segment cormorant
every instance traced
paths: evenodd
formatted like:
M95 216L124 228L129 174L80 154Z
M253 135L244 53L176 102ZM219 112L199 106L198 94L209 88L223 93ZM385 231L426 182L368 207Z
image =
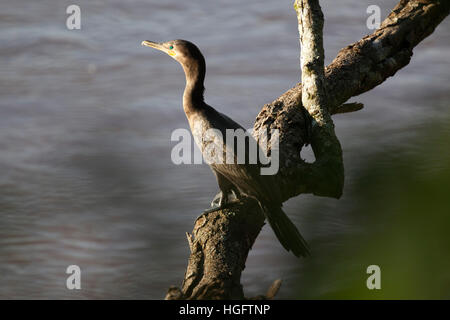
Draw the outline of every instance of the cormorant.
M229 195L233 192L237 198L243 195L248 196L258 201L264 214L280 242L287 251L291 250L297 257L310 255L307 244L295 226L282 210L282 199L279 191L276 187L273 176L260 174L261 164L239 163L235 160L235 163L208 163L216 176L220 190L219 207L212 210L217 210L224 207L229 200ZM203 154L207 145L211 140L205 139L205 134L208 129L215 129L221 131L225 150L234 153L234 158L237 159L236 150L227 145L225 129L241 129L245 131L240 125L228 117L220 113L203 101L204 83L206 65L204 57L195 44L185 40L175 40L161 43L145 40L142 45L154 48L164 52L169 55L181 64L184 70L186 78L186 84L183 96L183 107L195 140Z

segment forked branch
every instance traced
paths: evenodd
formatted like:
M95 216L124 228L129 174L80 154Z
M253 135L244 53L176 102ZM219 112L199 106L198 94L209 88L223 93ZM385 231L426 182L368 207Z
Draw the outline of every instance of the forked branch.
M382 23L379 29L357 42L342 49L330 65L325 68L325 83L329 113L334 114L360 110L362 106L358 104L343 104L350 98L372 89L383 82L409 63L415 46L432 33L444 18L450 13L450 0L401 0ZM334 174L328 174L326 166L318 170L310 164L303 161L300 156L300 151L305 144L311 142L308 126L309 121L308 114L302 104L302 84L298 84L293 88L289 90L269 104L265 105L257 117L254 127L254 135L259 137L262 133L275 129L279 129L280 167L277 181L285 200L303 193L312 193L316 195L335 197L340 195L331 186L339 186L338 181L328 181Z

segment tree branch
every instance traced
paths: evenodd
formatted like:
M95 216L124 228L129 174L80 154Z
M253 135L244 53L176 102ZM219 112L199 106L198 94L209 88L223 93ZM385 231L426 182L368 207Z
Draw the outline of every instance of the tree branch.
M185 276L181 290L171 286L165 299L244 299L244 294L240 282L241 274L244 269L248 253L257 237L264 223L264 217L257 202L251 198L247 198L227 209L213 212L200 216L195 223L192 235L188 235L188 241L191 252ZM277 293L274 288L272 294Z
M297 12L301 51L302 87L302 104L312 119L312 129L311 144L316 160L313 164L308 164L308 170L311 174L316 172L320 175L321 181L314 176L315 194L320 195L330 196L338 198L341 196L344 182L344 172L341 146L335 134L333 121L328 110L328 105L327 92L324 73L323 25L323 14L318 0L296 0L294 6Z
M258 138L273 129L279 129L280 167L277 182L285 200L302 193L311 193L322 196L339 197L342 191L343 175L342 158L339 142L336 137L330 115L361 110L362 104L343 104L350 98L374 88L409 63L413 49L419 42L432 33L437 25L450 13L450 0L401 0L377 30L372 34L341 50L332 63L323 70L323 50L321 37L322 33L312 32L310 41L308 32L321 27L315 6L317 1L297 0L296 12L300 14L299 24L302 41L302 68L304 87L299 83L271 103L264 106L256 119L253 135ZM247 199L228 209L211 213L198 219L188 240L191 252L182 289L171 287L165 299L244 299L240 278L248 253L265 221L258 206L253 200ZM317 160L313 164L307 163L300 158L300 150L307 143L311 143ZM275 283L264 298L272 298L279 288L280 282ZM310 5L298 8L299 3ZM305 47L306 43L314 45L310 48Z
M374 33L365 37L359 41L342 49L330 65L325 68L325 86L327 90L328 107L331 114L335 114L360 109L356 108L349 108L347 104L342 105L350 98L372 89L383 82L409 63L413 48L421 41L433 32L437 25L450 13L450 0L402 0L397 5ZM270 104L265 105L257 117L254 127L254 137L259 136L263 133L274 129L279 129L280 168L277 180L285 200L303 193L311 193L321 196L336 197L336 192L329 190L323 182L333 175L326 172L326 167L318 168L302 160L300 156L300 151L305 144L311 142L308 126L309 120L308 113L302 105L302 84L297 84L294 88L290 89Z

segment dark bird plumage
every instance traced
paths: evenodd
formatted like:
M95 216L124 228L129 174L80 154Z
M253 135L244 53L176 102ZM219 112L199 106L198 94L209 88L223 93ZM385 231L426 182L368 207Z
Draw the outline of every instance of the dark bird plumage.
M162 43L143 41L143 45L155 48L168 54L182 65L186 78L186 85L183 97L183 106L194 138L204 156L209 144L218 142L212 137L207 138L205 134L208 129L215 129L221 132L224 145L223 149L224 153L231 153L236 161L232 163L208 163L216 176L221 193L219 201L219 208L223 207L228 201L228 196L232 191L237 197L244 195L254 198L258 201L268 221L285 250L290 250L297 256L304 256L309 255L309 250L305 241L295 226L282 210L282 198L280 192L276 187L273 175L260 175L261 163L251 164L247 162L243 164L238 163L235 147L231 147L230 141L226 141L226 129L241 129L245 131L240 125L228 117L220 113L205 103L203 98L205 71L205 60L201 52L193 43L183 40L174 40ZM245 148L248 153L248 141Z

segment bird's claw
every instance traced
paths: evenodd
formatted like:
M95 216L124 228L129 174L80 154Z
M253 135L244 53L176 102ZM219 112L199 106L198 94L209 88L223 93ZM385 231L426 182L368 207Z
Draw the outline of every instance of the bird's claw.
M200 219L201 217L205 216L210 213L218 211L225 209L231 205L235 203L239 202L239 198L234 191L229 192L231 193L225 194L221 191L215 196L211 203L211 208L205 210L196 220Z
M211 203L211 208L218 207L220 203L221 199L223 196L222 197L222 192L220 192L216 194Z

